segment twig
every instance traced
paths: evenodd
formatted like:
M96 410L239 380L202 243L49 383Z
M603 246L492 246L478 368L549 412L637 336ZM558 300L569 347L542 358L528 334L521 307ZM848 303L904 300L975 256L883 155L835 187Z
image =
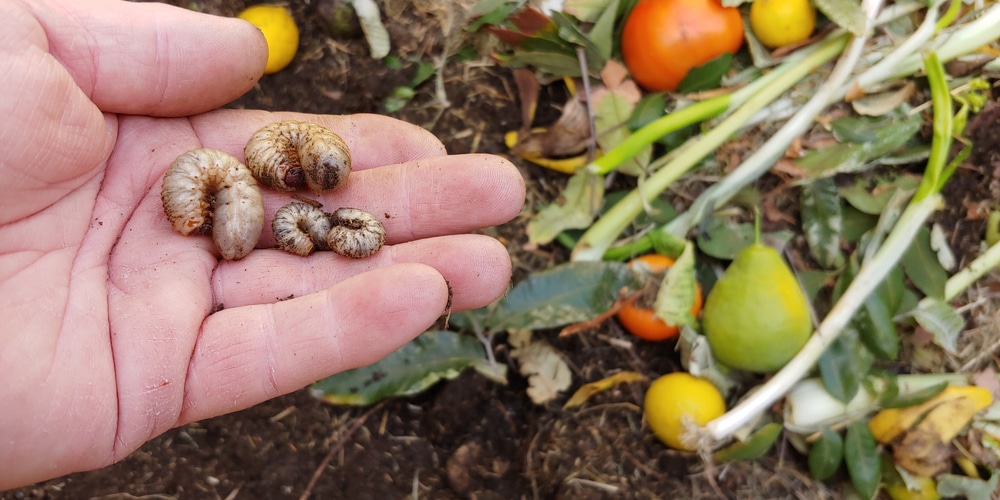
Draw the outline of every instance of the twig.
M323 472L332 460L333 456L345 445L350 438L364 423L368 417L382 407L383 403L379 403L372 407L359 417L355 421L347 430L337 444L331 447L327 454L314 472L309 482L301 495L298 500L307 500ZM332 440L336 435L336 430L331 437Z

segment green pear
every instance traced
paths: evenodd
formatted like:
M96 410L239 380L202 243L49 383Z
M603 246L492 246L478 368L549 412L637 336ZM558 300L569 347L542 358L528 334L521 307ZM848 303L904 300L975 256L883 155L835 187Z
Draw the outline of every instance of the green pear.
M741 370L762 373L774 372L784 366L804 345L813 331L809 303L794 275L777 251L766 245L755 243L740 251L707 296L702 314L703 330L715 358L724 365Z

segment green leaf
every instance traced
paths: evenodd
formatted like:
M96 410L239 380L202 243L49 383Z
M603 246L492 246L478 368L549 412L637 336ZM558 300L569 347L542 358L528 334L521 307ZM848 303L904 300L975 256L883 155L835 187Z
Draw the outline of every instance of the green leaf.
M861 343L858 332L851 326L847 326L844 331L827 349L820 358L818 362L820 373L824 386L831 395L843 402L847 403L856 395L863 379L870 369L874 360L869 350Z
M877 357L884 360L894 360L898 353L899 344L898 336L890 306L878 292L869 295L855 317L854 321L864 345Z
M511 68L533 67L544 73L573 77L579 77L581 73L578 59L574 56L554 51L526 50L509 55L496 55L497 59L501 65Z
M576 21L569 16L561 12L552 12L551 17L558 28L558 33L561 38L577 46L584 48L584 55L588 67L588 71L593 75L598 75L607 62L607 58L602 55L600 50L588 36L588 35L581 31Z
M492 370L486 357L484 346L474 337L441 330L426 332L401 348L372 365L348 371L320 380L311 386L310 392L313 396L333 404L362 406L373 404L385 398L412 395L422 392L442 379L454 379L466 368L478 366ZM505 376L506 366L499 364L500 376Z
M588 35L590 39L596 47L600 56L606 60L611 58L614 41L614 33L616 16L619 0L612 0L596 20Z
M664 94L659 92L645 94L635 106L628 122L629 129L635 131L662 117L666 114L666 100Z
M837 191L837 187L832 178L823 178L807 184L803 184L800 207L803 231L812 255L820 265L827 269L840 267L845 262L841 250L841 235L843 228L843 222L840 199Z
M401 87L397 87L385 98L384 105L387 112L392 113L398 111L406 106L412 99L415 95L414 88L402 86Z
M638 289L641 285L639 278L627 265L619 262L571 262L531 274L517 285L497 304L488 324L487 331L501 331L514 328L525 328L529 329L552 328L590 320L609 310L616 300L621 288Z
M696 282L694 274L694 245L687 241L682 252L665 274L655 300L654 308L655 316L669 325L683 326L695 323L696 319L691 313L691 309L695 302L696 288Z
M755 431L746 441L735 443L714 453L713 458L716 463L723 463L744 460L752 460L760 457L770 450L780 435L782 429L782 425L778 423L772 422Z
M856 36L861 36L865 34L866 24L866 17L861 7L860 2L856 0L814 0L814 4L816 8L832 21L849 32Z
M585 169L580 169L570 178L559 199L550 205L543 207L535 217L527 223L527 231L530 243L545 244L550 242L561 232L568 229L586 228L590 226L597 211L601 206L604 192L603 183L601 178L590 173Z
M844 444L844 452L847 468L854 488L862 498L873 498L878 490L881 477L881 461L877 448L877 444L867 425L866 421L858 420L851 423L847 428Z
M903 175L891 179L887 176L879 176L872 179L861 177L857 178L854 183L849 186L840 188L839 192L842 197L855 208L867 214L878 215L883 211L896 191L905 190L914 190L919 185L920 179L909 175Z
M935 343L952 355L957 354L957 340L965 326L965 320L951 305L942 300L930 297L926 297L920 301L915 309L910 313L921 327L933 334Z
M876 215L865 213L859 210L852 205L847 205L842 207L842 213L843 223L842 236L844 240L853 243L859 242L864 234L876 226L878 219Z
M582 22L594 22L607 10L612 2L615 4L613 12L616 12L618 0L566 0L563 5L563 11L573 15Z
M722 217L713 217L706 226L698 234L696 239L699 249L706 254L719 259L732 260L738 252L754 242L754 229L752 224L746 223L739 223L731 219Z
M436 71L435 66L431 63L420 61L417 64L417 68L414 75L411 79L410 86L415 88L427 80L434 75Z
M875 139L863 142L842 142L820 150L810 152L795 162L812 178L829 177L839 173L848 173L864 170L873 161L901 148L915 136L922 123L919 115L911 118L901 119L883 119L873 122L878 125L873 132ZM856 119L859 123L865 123L865 119Z
M820 437L813 445L809 452L808 461L809 470L812 477L819 481L823 481L829 478L839 469L840 465L843 461L844 448L843 439L840 434L829 428L824 428Z
M718 88L722 78L728 71L731 66L733 54L729 53L724 53L709 62L691 69L678 86L678 92L683 93L689 93L696 92Z
M944 299L944 290L948 277L947 273L940 263L930 243L930 230L925 227L921 227L910 246L901 258L901 263L907 276L919 290L929 297Z

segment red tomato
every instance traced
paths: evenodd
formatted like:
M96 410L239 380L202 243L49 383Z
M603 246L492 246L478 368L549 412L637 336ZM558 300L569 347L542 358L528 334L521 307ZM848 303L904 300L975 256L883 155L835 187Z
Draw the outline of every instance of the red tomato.
M633 9L624 25L621 41L621 48L624 61L634 79L646 89L654 91L674 91L691 69L705 64L725 53L735 53L741 47L744 35L742 16L737 8L723 7L719 0L641 0Z

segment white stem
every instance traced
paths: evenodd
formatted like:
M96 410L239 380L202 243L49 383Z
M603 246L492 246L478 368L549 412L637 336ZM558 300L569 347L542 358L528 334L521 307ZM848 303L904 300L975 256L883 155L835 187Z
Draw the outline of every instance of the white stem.
M952 300L986 273L1000 265L1000 243L996 243L967 266L947 280L944 294L946 302Z
M941 204L941 195L934 194L912 203L906 208L882 246L872 259L863 263L858 273L807 343L791 361L756 391L722 416L708 423L706 428L714 439L725 440L737 430L765 411L783 396L810 371L827 347L838 337L867 297L896 265L911 243L917 232Z

